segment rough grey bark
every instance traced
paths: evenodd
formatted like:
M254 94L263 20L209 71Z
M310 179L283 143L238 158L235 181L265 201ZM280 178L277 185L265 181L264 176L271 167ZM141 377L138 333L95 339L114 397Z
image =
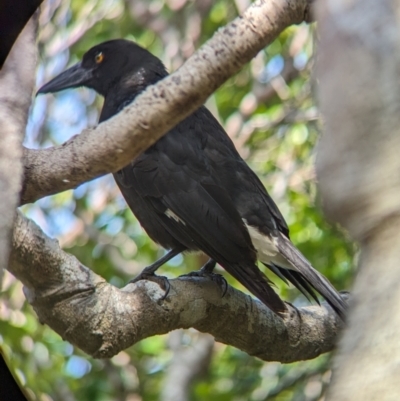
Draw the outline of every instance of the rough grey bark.
M37 52L35 41L36 41L37 19L34 17L23 30L11 51L3 67L0 71L0 120L1 124L0 147L0 192L1 196L0 209L0 283L3 269L7 266L11 232L13 223L14 211L18 203L21 183L22 169L21 157L22 153L22 141L25 131L34 82Z
M15 225L9 271L23 282L26 297L34 308L41 322L47 324L66 340L76 345L87 353L98 358L110 357L144 338L176 329L193 327L202 332L210 333L216 340L236 347L263 360L287 362L314 358L320 354L332 350L342 322L328 306L312 306L296 309L289 304L287 316L282 320L258 301L230 287L225 296L221 297L221 288L215 283L205 278L183 278L170 281L171 287L169 295L163 300L164 292L156 283L145 281L128 285L122 289L114 287L83 265L73 256L61 251L57 241L47 237L37 225L18 212Z
M176 72L155 85L150 87L130 105L117 115L94 129L87 129L61 146L40 150L24 150L24 159L25 171L21 203L32 202L42 197L75 187L84 182L104 174L116 171L128 164L132 159L158 139L178 122L198 108L220 85L233 75L262 49L271 42L288 26L310 20L311 0L258 0L247 9L244 14L220 30L204 45Z
M399 310L400 300L400 233L399 228L400 218L400 39L399 0L326 0L319 3L318 14L320 37L318 64L319 94L321 107L326 123L326 131L320 142L318 151L317 170L324 207L330 218L341 223L360 244L361 252L358 274L352 294L352 306L349 314L348 327L340 344L334 377L327 399L345 401L396 401L400 399L400 350L399 346L400 316Z

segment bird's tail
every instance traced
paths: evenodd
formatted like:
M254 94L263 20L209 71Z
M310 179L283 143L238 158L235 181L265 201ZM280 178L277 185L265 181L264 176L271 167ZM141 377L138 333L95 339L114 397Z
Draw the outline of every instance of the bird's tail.
M346 316L347 304L346 302L328 280L328 279L312 267L310 263L292 243L286 236L279 232L277 238L276 245L279 251L290 263L293 267L293 270L300 274L305 281L325 298L330 305L343 320Z
M287 311L285 304L275 292L269 283L271 283L268 279L258 268L255 264L250 263L246 264L235 264L223 265L224 269L226 270L249 291L254 295L271 310L278 315L281 316Z

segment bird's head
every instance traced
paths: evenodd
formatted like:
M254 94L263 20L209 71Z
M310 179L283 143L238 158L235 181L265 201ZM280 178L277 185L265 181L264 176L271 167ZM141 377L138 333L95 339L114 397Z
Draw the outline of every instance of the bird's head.
M93 47L85 53L81 61L63 72L54 78L38 90L37 94L52 93L60 91L65 89L83 86L93 89L100 94L105 96L115 88L119 90L126 88L132 92L141 90L146 86L155 82L166 75L166 70L161 61L145 49L131 41L121 39L117 39L101 43Z

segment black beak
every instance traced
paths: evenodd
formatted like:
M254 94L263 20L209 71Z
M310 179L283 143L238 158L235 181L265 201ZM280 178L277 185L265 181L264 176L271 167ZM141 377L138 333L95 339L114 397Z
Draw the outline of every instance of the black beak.
M39 89L36 95L41 94L58 92L59 91L70 88L74 88L85 85L92 79L93 75L92 70L89 70L82 67L81 63L77 63L57 76Z

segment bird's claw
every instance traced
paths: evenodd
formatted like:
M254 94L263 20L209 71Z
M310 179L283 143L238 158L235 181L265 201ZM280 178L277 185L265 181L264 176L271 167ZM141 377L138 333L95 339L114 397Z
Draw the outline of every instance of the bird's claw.
M226 279L220 274L209 272L205 270L202 267L202 269L195 271L182 275L178 276L181 277L203 277L208 278L215 282L222 290L222 296L223 298L226 294L228 289L228 285Z
M155 273L150 273L142 272L134 278L128 282L131 283L136 283L142 280L145 280L154 282L160 286L160 288L164 290L164 294L161 300L165 300L168 295L170 291L170 284L168 279L164 276L160 276L153 274Z

